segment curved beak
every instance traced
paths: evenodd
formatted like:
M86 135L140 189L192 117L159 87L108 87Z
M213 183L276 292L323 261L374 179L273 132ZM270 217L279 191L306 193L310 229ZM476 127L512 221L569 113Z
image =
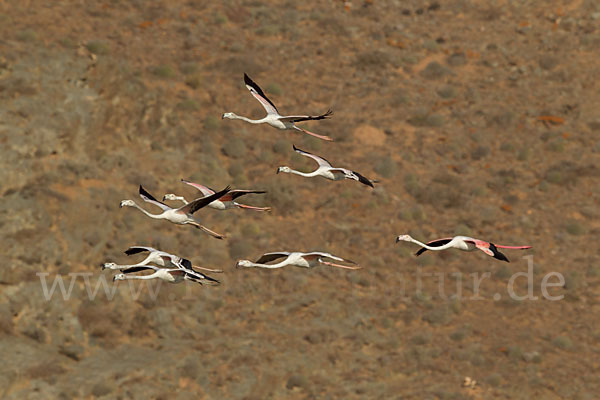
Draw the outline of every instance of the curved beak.
M221 119L224 119L224 115L223 113Z
M276 172L276 174L279 174L280 173L280 169L278 168Z
M400 236L396 237L395 243L398 243L400 241L399 237Z

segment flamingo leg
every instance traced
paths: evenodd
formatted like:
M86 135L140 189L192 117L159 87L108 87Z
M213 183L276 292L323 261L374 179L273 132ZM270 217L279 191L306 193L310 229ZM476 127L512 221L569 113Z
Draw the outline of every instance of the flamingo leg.
M531 246L512 246L498 245L494 245L498 248L515 249L529 249L533 247Z
M207 271L215 273L223 273L224 271L220 269L212 269L204 267L197 266L193 266L193 269L198 269Z
M309 135L311 135L320 139L328 141L333 141L333 139L328 136L315 134L315 133L308 131L302 128L296 127L295 128Z
M355 270L360 269L363 267L357 266L347 266L333 263L324 261L321 261L322 264L330 266L335 267L341 268Z
M271 211L271 208L269 207L257 207L241 204L237 204L236 202L236 205L238 208L247 209L258 211Z
M217 233L211 230L200 224L196 224L198 225L193 225L197 228L202 230L212 236L218 239L224 239L225 236Z

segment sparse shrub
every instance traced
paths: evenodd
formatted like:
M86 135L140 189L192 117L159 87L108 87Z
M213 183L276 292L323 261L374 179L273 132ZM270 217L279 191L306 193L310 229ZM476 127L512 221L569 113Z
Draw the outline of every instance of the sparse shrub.
M253 248L251 244L246 240L233 240L229 246L229 255L233 260L244 259L252 256L251 252L252 252Z
M236 158L240 158L246 154L246 146L244 141L240 138L234 137L227 142L223 147L223 151L227 156Z
M100 41L94 40L96 41L91 41L86 44L86 47L88 51L94 54L98 55L102 55L107 54L110 50L108 44L102 41Z
M185 62L187 63L183 63L180 67L180 71L184 74L187 75L194 74L198 73L199 67L197 63L193 62Z
M448 85L446 85L441 87L437 90L437 94L442 98L446 99L450 99L456 97L457 93L456 87Z
M177 104L176 108L181 111L194 111L199 110L200 106L195 100L191 99L187 99L182 101Z
M451 71L447 68L435 61L431 61L420 73L421 76L426 79L437 79L442 77L451 73Z
M228 20L227 16L220 12L216 12L214 16L214 22L218 25L222 25L228 22Z
M563 336L557 336L552 340L552 344L560 349L564 350L568 350L572 348L573 344L571 340L567 337Z
M244 237L249 238L255 237L259 235L261 231L260 226L256 223L250 222L246 224L241 228L241 233Z
M447 307L443 306L439 307L427 312L423 315L422 319L432 325L437 325L445 323L449 320L449 315Z
M565 230L571 235L579 236L585 233L585 228L582 224L582 223L576 220L570 220L566 222L565 226Z
M285 139L281 138L274 143L272 148L275 153L282 154L287 154L294 150L290 142Z
M269 93L278 96L282 94L282 90L280 86L278 84L274 83L269 83L266 88L268 94Z
M396 174L397 166L394 160L390 156L386 156L381 158L377 161L374 169L377 174L386 178L391 178Z
M489 147L485 146L479 146L471 152L471 158L474 160L479 160L487 156L490 152L490 151Z
M507 354L509 359L514 362L521 361L523 358L523 353L520 347L518 346L508 346L508 354Z
M430 343L431 339L431 334L430 332L427 332L423 333L417 334L410 339L411 344L420 346L423 345Z
M485 383L493 387L496 387L500 385L502 379L500 375L497 373L492 373L485 378Z
M517 154L517 160L521 161L525 161L529 158L530 154L529 148L525 147L524 147L520 149Z
M244 177L245 173L245 169L242 163L236 162L231 164L228 170L229 175L234 178Z
M513 144L509 142L505 142L501 144L500 149L502 151L508 152L512 152L515 150Z
M149 71L155 76L160 78L165 79L173 78L176 74L174 68L169 65L159 65L157 66L153 66L149 68Z
M214 116L210 115L205 118L204 123L204 128L208 130L215 130L219 128L220 124L221 123L219 119Z
M24 42L32 42L37 40L38 38L37 34L35 31L28 29L21 31L16 35L17 40Z
M406 191L414 197L416 197L419 192L420 188L419 186L418 179L414 174L410 173L404 176L404 187Z
M193 75L193 76L186 77L185 81L184 82L186 85L193 89L197 89L199 88L201 84L201 80L197 75Z

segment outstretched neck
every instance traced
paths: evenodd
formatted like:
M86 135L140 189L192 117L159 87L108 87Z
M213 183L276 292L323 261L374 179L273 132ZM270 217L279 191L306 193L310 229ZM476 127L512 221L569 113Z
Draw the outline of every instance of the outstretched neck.
M231 119L235 119L240 120L253 124L260 124L264 122L264 118L262 119L256 120L250 119L246 117L241 116L234 114L233 114L228 118Z
M136 203L134 203L134 207L136 208L151 218L158 219L162 219L162 214L153 214L147 211L141 207Z
M290 169L290 173L298 175L305 177L313 177L319 175L318 170L310 173L304 173L296 170Z
M284 261L274 264L268 265L270 264L260 264L252 262L249 263L248 267L252 267L263 268L273 269L280 268L286 265L287 265L287 260L284 260Z

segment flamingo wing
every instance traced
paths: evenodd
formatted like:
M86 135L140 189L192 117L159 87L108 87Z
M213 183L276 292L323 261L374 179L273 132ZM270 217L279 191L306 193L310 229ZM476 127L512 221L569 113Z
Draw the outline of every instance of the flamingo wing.
M323 158L310 153L302 150L293 145L293 149L298 153L304 156L311 158L317 162L320 168L321 167L325 167L332 168L332 166L330 162Z
M160 251L156 249L151 247L139 246L133 246L124 251L126 255L131 255L140 253L145 252L156 252Z
M266 192L267 191L255 190L232 190L227 194L231 195L232 200L234 200L239 197L249 194L265 194Z
M208 196L215 193L216 192L212 189L206 186L195 183L182 179L181 180L182 182L195 188L201 192L204 196Z
M163 203L159 201L155 198L140 185L139 188L139 194L142 199L146 202L153 204L159 207L164 211L167 211L172 209L172 208Z
M123 273L132 273L147 270L158 270L158 268L150 265L146 265L148 266L140 266L128 268L121 271Z
M286 252L272 252L270 253L266 253L261 256L261 257L255 262L259 264L263 264L282 258L287 257L292 253Z
M359 173L355 171L351 171L358 177L359 182L371 187L374 188L373 182L364 176Z
M178 212L182 212L188 214L192 214L201 208L202 208L209 204L215 200L217 200L226 194L230 191L230 187L228 186L221 191L205 197L197 199L177 209Z
M333 113L331 109L329 109L326 113L316 116L301 115L295 116L283 116L279 118L280 121L287 122L293 122L291 123L313 120L317 120L328 119Z
M346 262L353 264L357 264L357 263L351 260L342 258L325 252L313 252L309 253L306 253L307 256L316 255L322 258L328 258L339 261Z
M448 243L453 239L451 238L442 238L444 239L439 239L425 243L431 247L435 247L442 246ZM428 250L425 248L421 248L414 254L417 256L421 255L424 252Z
M244 73L244 78L245 84L248 89L251 93L261 104L266 110L267 114L274 115L279 115L278 111L276 107L268 98L264 93L261 88Z

